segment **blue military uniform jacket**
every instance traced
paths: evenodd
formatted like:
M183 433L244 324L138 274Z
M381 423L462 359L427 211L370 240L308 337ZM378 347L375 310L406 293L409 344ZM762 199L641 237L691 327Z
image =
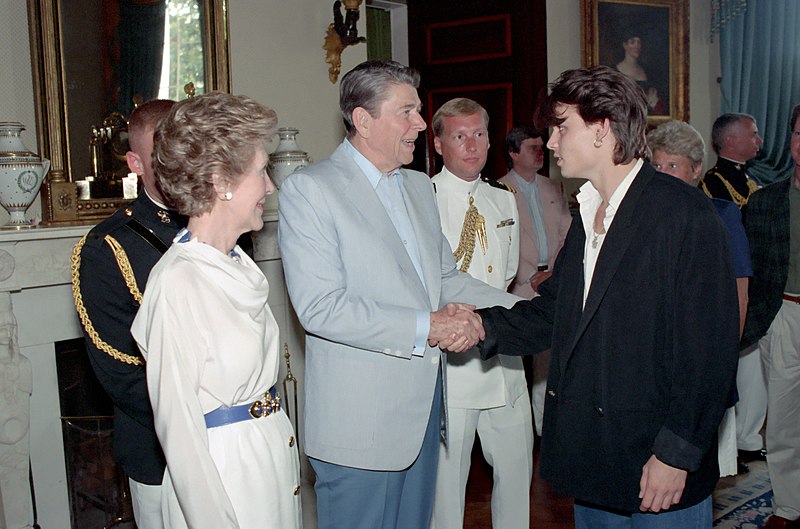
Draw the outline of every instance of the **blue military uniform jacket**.
M716 198L734 202L741 209L746 205L750 195L758 188L757 183L749 178L746 172L745 164L734 162L725 158L719 157L714 167L708 170L698 186L711 198Z
M76 304L83 328L90 360L96 376L114 403L114 424L113 447L114 457L124 468L129 477L141 483L156 485L162 483L165 461L154 428L152 410L147 392L144 362L130 333L130 326L137 312L149 274L180 228L186 225L185 217L159 207L143 192L136 200L93 228L75 249L73 258L78 266L73 273L73 286Z

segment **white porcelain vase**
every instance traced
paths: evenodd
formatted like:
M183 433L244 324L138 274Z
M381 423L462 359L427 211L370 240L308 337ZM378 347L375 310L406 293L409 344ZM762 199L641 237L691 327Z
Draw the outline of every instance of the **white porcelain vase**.
M5 229L21 229L33 227L32 223L25 218L25 212L34 200L50 167L50 161L42 158L27 149L21 140L21 133L24 127L20 122L0 122L0 203L8 212L10 216L10 221L0 228Z
M270 176L278 190L279 190L285 179L293 172L310 164L311 160L307 153L299 148L296 141L296 137L299 132L298 128L279 128L276 134L279 138L279 142L274 152L269 155L269 162L268 169ZM271 196L266 205L265 210L277 210L277 193Z

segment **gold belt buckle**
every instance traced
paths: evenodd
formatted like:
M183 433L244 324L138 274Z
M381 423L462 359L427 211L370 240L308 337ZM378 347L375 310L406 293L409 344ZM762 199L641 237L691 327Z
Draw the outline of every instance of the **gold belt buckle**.
M257 400L253 402L249 409L250 415L255 419L265 417L280 410L280 404L281 398L277 391L274 399L268 390L264 395L263 400Z

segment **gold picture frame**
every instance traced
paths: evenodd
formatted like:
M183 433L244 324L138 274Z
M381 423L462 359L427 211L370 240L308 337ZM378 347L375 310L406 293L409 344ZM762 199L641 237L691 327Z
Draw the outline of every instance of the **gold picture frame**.
M617 68L635 79L643 88L648 98L648 125L654 126L672 119L689 121L688 84L689 58L689 25L687 0L581 0L582 38L582 66L606 65Z

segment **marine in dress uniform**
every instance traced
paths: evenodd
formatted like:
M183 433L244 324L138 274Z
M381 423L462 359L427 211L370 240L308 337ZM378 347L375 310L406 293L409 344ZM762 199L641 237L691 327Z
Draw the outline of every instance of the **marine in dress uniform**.
M759 188L758 183L746 171L746 163L757 155L763 140L759 135L755 119L750 115L729 113L717 118L712 127L712 147L718 155L717 161L700 182L699 187L710 197L733 202L742 212L742 222L747 222L747 205L751 195ZM764 371L758 344L749 345L743 340L739 357L736 385L739 398L735 405L736 435L737 447L739 451L738 466L739 473L746 473L749 469L741 456L763 459L764 442L761 433L767 413L767 391Z
M457 355L449 355L446 365L448 426L448 444L442 447L440 453L433 527L437 529L463 527L464 500L473 444L476 432L480 437L484 457L493 467L494 483L491 503L493 526L498 529L528 527L530 514L529 491L532 474L533 435L531 409L528 404L526 380L520 358L498 356L481 362L477 349ZM443 232L454 251L457 267L489 285L506 290L516 275L519 256L519 218L514 193L506 184L480 178L466 182L445 168L433 178Z
M147 391L144 361L130 333L131 324L137 312L150 271L169 246L180 228L185 226L186 219L156 203L142 190L138 198L93 228L76 246L73 253L73 293L86 340L87 351L95 374L114 404L113 455L131 479L144 485L160 485L164 474L165 460L154 429L153 414Z

